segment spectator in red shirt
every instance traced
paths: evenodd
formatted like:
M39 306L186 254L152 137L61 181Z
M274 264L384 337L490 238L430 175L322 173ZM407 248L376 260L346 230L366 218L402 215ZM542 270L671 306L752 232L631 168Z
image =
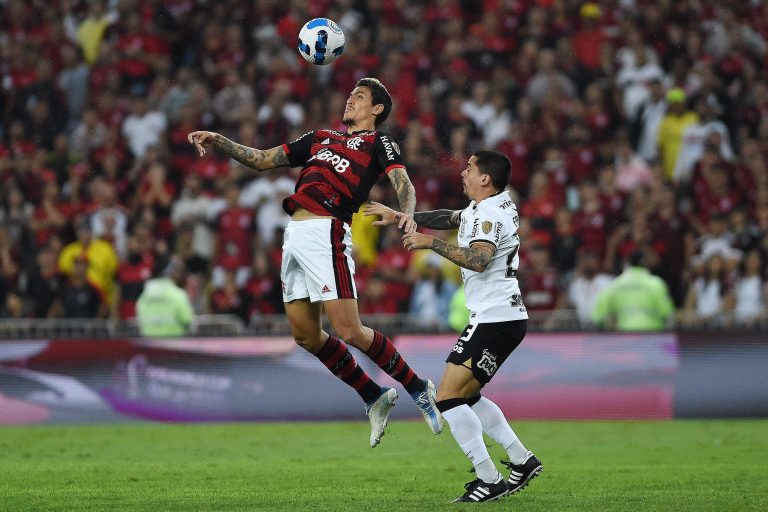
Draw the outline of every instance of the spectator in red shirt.
M585 250L591 251L602 256L604 254L606 239L605 226L607 221L603 205L599 196L599 192L594 182L588 181L584 181L579 189L579 208L573 217L573 221L576 233L580 238L582 246Z
M46 182L43 186L43 198L40 204L35 210L30 223L30 229L33 235L36 246L41 247L45 245L53 234L63 235L75 213L71 205L63 201L59 194L59 188L55 181L51 180Z
M263 251L259 250L254 253L253 262L250 271L250 275L244 287L249 296L249 304L248 319L256 315L283 314L285 309L282 299L281 283L278 271L270 266L268 255Z
M123 320L136 317L136 302L144 287L144 282L152 277L154 262L154 256L142 247L142 243L136 235L131 235L127 242L127 256L120 264L116 273L117 289L115 295L116 299L113 303L113 317Z
M237 285L241 286L245 283L252 260L252 245L255 229L254 214L252 210L240 206L238 201L240 190L236 182L229 182L224 189L224 198L227 204L214 223L217 236L215 253L213 259L213 277L214 285L220 285L222 281L222 271L230 271L235 273Z
M525 270L520 272L521 280L521 288L525 305L529 311L553 311L561 302L561 290L559 289L558 272L550 263L550 250L545 246L538 244L533 246L529 254L530 260Z
M594 70L600 67L601 62L600 57L600 52L603 45L609 42L609 38L606 35L604 29L599 22L602 15L602 11L599 5L594 2L585 2L579 9L580 17L582 21L582 28L573 36L572 41L573 49L579 62L589 69Z

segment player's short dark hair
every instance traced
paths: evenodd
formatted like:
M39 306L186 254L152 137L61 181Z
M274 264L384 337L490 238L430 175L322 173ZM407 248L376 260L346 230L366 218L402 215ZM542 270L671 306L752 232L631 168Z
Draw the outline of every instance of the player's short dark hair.
M476 164L481 173L489 175L494 188L500 191L505 189L509 183L511 174L511 163L507 156L499 152L491 150L482 150L472 153L476 158Z
M392 100L391 96L381 81L375 78L370 77L366 77L361 79L356 83L356 87L367 87L371 92L372 104L373 106L381 104L384 107L382 113L376 116L375 122L375 126L378 126L387 119L392 109Z

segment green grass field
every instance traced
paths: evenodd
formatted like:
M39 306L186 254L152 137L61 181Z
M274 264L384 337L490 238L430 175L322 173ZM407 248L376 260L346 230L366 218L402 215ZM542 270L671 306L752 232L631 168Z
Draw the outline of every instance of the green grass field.
M379 448L368 448L368 423L205 424L201 425L131 424L90 426L0 427L0 511L100 511L315 510L342 512L463 510L478 507L489 510L550 511L556 510L707 511L768 510L768 421L747 421L603 422L523 422L513 425L527 446L535 451L544 464L544 472L520 493L493 503L460 505L449 503L473 477L467 462L448 431L433 437L422 423L392 422ZM496 461L503 455L496 446L491 448Z

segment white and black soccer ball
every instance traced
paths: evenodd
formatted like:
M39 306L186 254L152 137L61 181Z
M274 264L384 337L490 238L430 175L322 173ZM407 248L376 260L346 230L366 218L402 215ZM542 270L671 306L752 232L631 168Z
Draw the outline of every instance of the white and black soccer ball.
M304 59L313 64L320 65L326 65L331 63L337 59L344 51L345 37L341 28L332 20L325 18L316 18L307 22L302 28L299 33L298 42L298 48L299 52Z

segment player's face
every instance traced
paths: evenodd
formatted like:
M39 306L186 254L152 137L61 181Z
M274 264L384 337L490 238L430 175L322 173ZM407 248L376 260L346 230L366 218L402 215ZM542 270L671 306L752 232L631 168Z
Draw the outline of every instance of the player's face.
M468 199L473 200L482 186L482 174L476 164L477 157L473 155L469 160L467 166L461 174L463 191L465 195Z
M368 87L356 87L351 93L346 103L343 118L343 123L349 126L357 126L373 124L375 119L374 108L371 92Z

